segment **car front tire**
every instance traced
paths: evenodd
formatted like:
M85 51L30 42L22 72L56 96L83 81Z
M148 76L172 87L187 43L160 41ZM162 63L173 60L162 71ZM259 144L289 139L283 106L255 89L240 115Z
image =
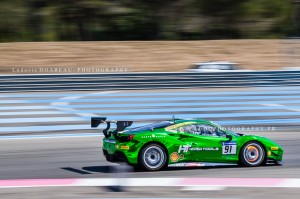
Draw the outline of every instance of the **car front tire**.
M253 141L246 143L242 148L240 154L240 163L244 166L252 167L256 167L262 165L265 161L266 156L266 152L264 148L260 143Z

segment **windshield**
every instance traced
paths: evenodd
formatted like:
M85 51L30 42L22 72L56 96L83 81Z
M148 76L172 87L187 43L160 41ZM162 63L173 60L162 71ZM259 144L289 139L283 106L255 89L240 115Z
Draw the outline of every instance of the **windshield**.
M167 121L162 121L164 122L155 123L139 127L133 128L134 129L130 129L126 132L133 132L144 131L152 129L163 128L167 127L173 124L173 122Z
M230 130L228 130L229 132L236 136L241 136L239 134Z

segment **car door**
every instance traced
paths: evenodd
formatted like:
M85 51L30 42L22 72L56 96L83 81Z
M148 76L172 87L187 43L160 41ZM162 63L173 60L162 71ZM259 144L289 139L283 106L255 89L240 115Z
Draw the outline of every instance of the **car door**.
M176 136L178 137L177 139L181 141L181 144L177 146L176 147L176 153L178 153L180 157L186 161L190 162L197 161L197 157L194 152L190 150L191 148L196 147L197 147L197 137L190 133L191 127L192 127L196 124L188 124L186 125L178 127L180 128L175 129L177 132Z
M190 136L189 142L190 146L189 151L193 160L201 162L223 162L225 157L229 155L236 154L236 142L228 142L229 139L226 137L226 133L217 127L210 125L196 125L196 131L191 127L189 132Z

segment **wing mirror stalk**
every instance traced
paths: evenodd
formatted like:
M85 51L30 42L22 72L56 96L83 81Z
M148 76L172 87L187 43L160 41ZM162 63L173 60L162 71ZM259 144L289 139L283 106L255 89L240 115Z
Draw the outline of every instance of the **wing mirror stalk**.
M226 138L230 139L227 141L231 141L233 137L231 136L233 135L228 134L227 133Z

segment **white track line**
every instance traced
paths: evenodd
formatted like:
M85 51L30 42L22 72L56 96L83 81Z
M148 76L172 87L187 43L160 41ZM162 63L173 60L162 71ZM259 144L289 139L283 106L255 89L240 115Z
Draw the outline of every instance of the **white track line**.
M89 113L76 113L76 109L72 108L63 108L59 106L68 106L70 102L77 100L81 98L94 95L114 93L121 92L119 91L102 91L104 92L99 92L86 94L82 95L74 96L69 96L61 98L56 101L51 103L50 105L56 109L60 111L62 111L66 113L70 113L74 114L75 111L75 114L84 117L95 117L99 116L97 114ZM64 101L67 100L69 101ZM99 97L101 97L100 95Z
M300 109L295 109L283 108L287 106L279 104L261 104L265 106L278 107L282 107L282 109L293 111L298 112L300 112Z

